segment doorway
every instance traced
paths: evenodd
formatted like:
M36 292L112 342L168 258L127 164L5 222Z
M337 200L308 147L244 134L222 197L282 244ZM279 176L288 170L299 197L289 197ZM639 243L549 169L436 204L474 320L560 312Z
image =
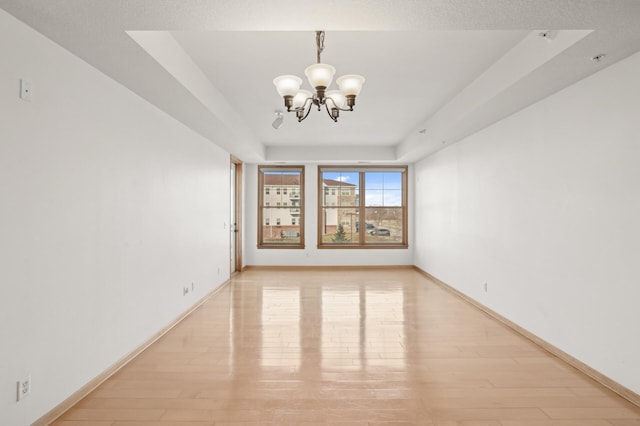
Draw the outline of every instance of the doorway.
M230 256L230 271L231 275L242 270L242 230L241 226L242 222L241 218L242 206L242 161L231 155L230 166Z

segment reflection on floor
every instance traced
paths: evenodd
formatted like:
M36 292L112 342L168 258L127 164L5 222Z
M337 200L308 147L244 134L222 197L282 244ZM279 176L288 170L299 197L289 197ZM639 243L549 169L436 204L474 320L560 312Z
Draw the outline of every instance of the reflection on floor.
M640 425L640 409L616 395L411 269L389 270L319 271L249 271L241 274L174 329L64 415L55 426L235 425L336 424L352 425L409 424L451 426L456 425L544 425L617 426Z

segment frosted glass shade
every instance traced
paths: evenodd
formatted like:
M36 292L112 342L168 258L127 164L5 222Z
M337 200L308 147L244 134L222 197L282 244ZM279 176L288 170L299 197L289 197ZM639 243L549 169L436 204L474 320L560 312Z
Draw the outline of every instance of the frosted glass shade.
M331 83L336 70L333 66L326 64L319 63L310 66L305 69L305 73L311 86L315 88L320 87L328 87Z
M344 108L344 106L346 102L346 97L341 92L336 90L331 90L333 91L329 91L324 95L328 98L332 98L333 102L329 101L327 103L328 107L331 108Z
M336 80L341 92L346 96L353 95L357 96L360 92L363 84L365 80L363 76L357 75L345 75L340 77Z
M291 106L295 109L301 108L303 107L305 102L308 98L312 97L312 93L306 90L301 90L294 96L293 101L293 105Z
M278 92L282 97L287 96L294 96L298 93L300 86L302 83L302 79L296 76L292 75L281 75L283 76L276 77L273 82Z

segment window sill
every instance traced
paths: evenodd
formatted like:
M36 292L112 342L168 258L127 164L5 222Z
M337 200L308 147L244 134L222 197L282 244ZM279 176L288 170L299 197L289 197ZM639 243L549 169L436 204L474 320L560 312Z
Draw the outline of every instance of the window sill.
M408 249L408 244L370 244L366 245L352 244L326 244L324 245L318 245L317 248L321 250L330 249L336 249L340 250L343 249L360 249L364 250L375 249Z

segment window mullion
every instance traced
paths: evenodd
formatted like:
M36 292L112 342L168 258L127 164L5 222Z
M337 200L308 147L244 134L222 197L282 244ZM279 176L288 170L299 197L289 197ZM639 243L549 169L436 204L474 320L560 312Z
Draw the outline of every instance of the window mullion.
M361 171L359 173L359 223L360 223L359 230L359 244L363 246L366 242L366 223L365 200L365 173Z

